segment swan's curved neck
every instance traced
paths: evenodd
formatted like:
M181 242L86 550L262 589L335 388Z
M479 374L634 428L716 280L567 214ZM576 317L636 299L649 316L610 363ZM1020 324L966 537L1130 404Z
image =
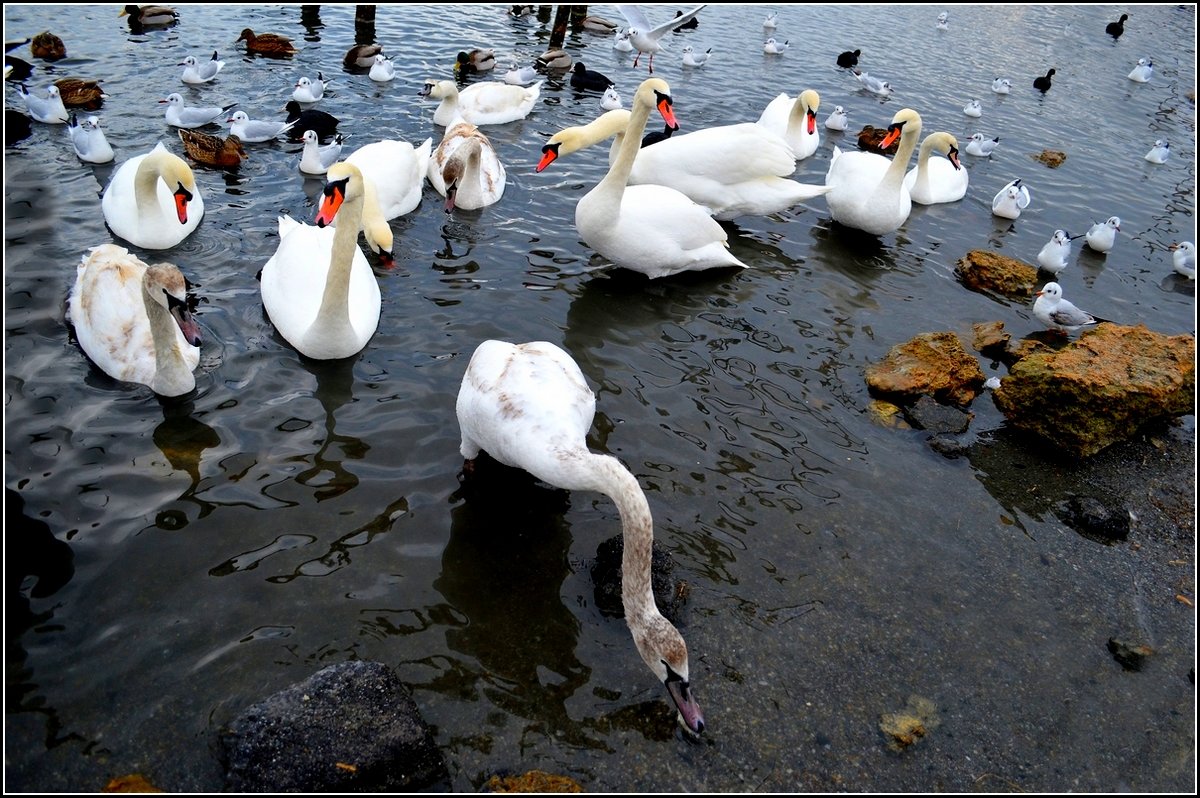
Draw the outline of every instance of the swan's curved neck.
M190 368L184 359L176 332L178 325L168 310L151 296L151 289L144 280L141 291L154 345L155 355L155 373L151 387L157 393L167 396L176 396L189 391L194 387L194 378Z
M919 122L909 121L905 125L901 135L900 144L898 150L880 183L880 187L893 187L901 185L907 170L907 166L921 133L921 126Z
M354 254L362 224L363 198L365 192L360 190L345 199L337 214L341 223L336 225L330 256L330 265L319 311L309 331L309 336L318 335L322 338L333 338L342 334L354 335L350 320L349 289Z
M929 179L929 162L934 144L932 137L927 137L922 143L919 150L917 176L914 186L927 184Z
M654 105L648 103L634 101L616 158L612 163L609 171L593 191L598 195L608 197L618 203L626 185L640 147L641 139L646 125Z
M801 98L798 94L792 104L788 119L786 129L786 138L790 141L797 139L805 134L807 130L807 113Z
M159 158L149 154L140 163L135 174L134 185L134 191L136 206L143 219L150 218L156 218L163 214L158 199L158 183L162 176L162 170Z

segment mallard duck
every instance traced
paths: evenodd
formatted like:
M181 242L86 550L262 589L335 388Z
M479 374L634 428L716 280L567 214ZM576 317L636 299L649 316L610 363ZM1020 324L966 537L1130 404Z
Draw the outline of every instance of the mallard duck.
M55 61L66 57L66 49L62 39L47 30L34 36L31 42L31 49L34 57L49 61Z
M128 16L130 28L161 26L173 25L178 19L178 12L169 6L157 5L146 5L140 6L131 4L125 6L118 16Z
M236 42L246 41L247 52L270 56L284 57L293 55L299 51L289 38L280 34L270 33L255 34L250 28L244 28Z
M584 17L579 24L583 29L604 34L612 34L616 32L619 27L618 24L602 17L589 15Z
M457 73L467 75L485 72L494 69L496 62L494 51L490 49L472 49L472 50L459 52L456 58L455 69Z
M535 68L541 71L552 70L565 70L571 67L573 60L569 53L561 49L555 49L546 51L535 60Z
M197 162L205 165L223 168L237 168L243 159L248 157L239 136L233 135L223 138L188 129L179 129L178 133L187 155Z
M876 128L870 125L865 125L858 135L858 145L859 149L869 152L884 155L893 155L898 151L899 145L898 139L889 144L887 148L881 147L883 140L888 136L889 128Z
M67 77L55 81L55 85L58 89L64 105L69 108L80 108L86 110L98 110L107 96L100 87L98 82L75 77Z
M349 70L358 69L370 69L374 64L375 55L383 54L383 47L379 44L356 44L347 51L343 61L344 67Z

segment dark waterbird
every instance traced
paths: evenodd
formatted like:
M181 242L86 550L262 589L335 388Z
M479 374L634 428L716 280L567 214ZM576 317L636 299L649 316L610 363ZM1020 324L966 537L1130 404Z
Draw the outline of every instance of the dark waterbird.
M295 141L301 141L305 130L313 130L322 142L334 136L339 122L337 118L328 113L314 109L302 109L298 101L292 100L286 104L285 109L288 113L287 122L299 121L288 132L289 138Z
M615 85L611 79L597 71L587 69L583 62L576 62L570 79L571 86L578 89L593 89L599 91L603 91L609 87Z
M1043 93L1047 92L1051 87L1051 78L1057 71L1051 67L1045 76L1037 77L1033 82L1033 86Z
M859 56L861 51L857 49L855 50L842 52L837 58L837 63L839 67L846 68L852 68L858 65Z
M1124 33L1124 22L1130 16L1127 14L1122 14L1118 21L1109 23L1106 27L1106 33L1117 39Z

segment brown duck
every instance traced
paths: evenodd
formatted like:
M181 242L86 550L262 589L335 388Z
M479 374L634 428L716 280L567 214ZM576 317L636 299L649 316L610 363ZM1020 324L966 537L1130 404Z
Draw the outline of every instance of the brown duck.
M858 135L858 147L863 150L882 155L894 155L899 147L899 138L886 149L879 147L889 132L887 128L876 128L870 125L865 125Z
M178 19L178 12L169 6L159 5L144 5L140 6L131 4L125 6L118 16L128 16L130 28L159 27L175 24Z
M62 101L66 107L84 109L93 111L99 109L107 96L96 81L75 77L67 77L55 81L54 85L58 87Z
M31 49L34 57L49 61L59 60L66 56L66 49L62 39L46 30L32 38Z
M291 56L299 51L288 37L279 34L269 33L255 34L249 27L241 32L237 42L246 41L247 47L247 52L271 56Z
M221 168L237 168L243 159L248 157L238 136L232 134L225 138L202 133L195 130L181 128L177 131L187 154L198 163Z
M373 66L375 55L384 53L382 45L375 43L370 44L356 44L347 51L343 61L344 68L348 70L359 69L368 69Z

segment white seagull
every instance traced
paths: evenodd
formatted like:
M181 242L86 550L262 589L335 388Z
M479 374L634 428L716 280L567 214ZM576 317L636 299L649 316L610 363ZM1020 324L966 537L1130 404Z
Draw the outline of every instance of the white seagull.
M88 116L81 122L77 122L75 115L71 113L68 124L68 132L77 156L83 161L93 163L107 163L114 160L115 155L100 126L100 119L95 116Z
M324 175L328 170L339 158L343 147L344 139L340 133L335 136L333 143L326 145L320 145L317 133L312 130L305 130L302 138L304 145L302 156L299 163L299 169L302 173L316 175Z
M1154 145L1145 156L1146 161L1157 164L1161 164L1165 163L1169 156L1169 141L1160 139L1154 142Z
M219 124L222 117L227 116L230 110L235 107L236 103L221 107L189 107L184 104L183 97L177 93L172 93L165 99L157 101L167 104L165 115L167 123L176 127L191 129L202 127L209 124Z
M630 35L627 29L622 29L617 31L613 45L613 49L619 52L631 52L634 48L630 40Z
M788 47L788 40L786 40L782 43L778 43L776 39L772 37L767 39L763 46L764 53L771 54L781 54L785 52Z
M202 84L212 81L224 66L225 62L218 59L218 52L214 50L211 59L202 62L190 54L180 65L185 67L181 79L185 84Z
M523 67L519 67L513 62L509 71L504 74L504 82L514 85L526 86L540 79L542 77L532 65Z
M1066 333L1072 332L1086 326L1094 324L1098 321L1094 316L1081 310L1062 297L1062 290L1057 282L1049 282L1041 290L1035 293L1036 299L1033 306L1033 314L1037 320L1051 329Z
M1116 239L1116 234L1120 229L1120 219L1116 216L1111 216L1104 222L1094 224L1086 234L1086 242L1089 248L1099 253L1106 253L1113 249Z
M948 23L949 12L943 12L938 15L936 23L936 28L942 30L947 30L949 26Z
M1173 264L1176 272L1189 279L1195 279L1196 271L1196 252L1195 245L1191 242L1184 241L1171 245L1170 249L1173 250Z
M868 73L854 69L852 72L866 90L878 95L887 96L891 94L892 90L890 83L869 75Z
M763 22L763 28L768 29L776 29L776 19L777 15L776 12L769 12Z
M966 152L971 155L985 157L989 156L996 150L1000 140L998 136L993 139L987 139L982 133L976 133L971 136L970 142L966 145Z
M244 111L237 111L226 121L230 123L230 133L237 136L245 143L257 143L269 141L286 132L296 125L299 120L294 120L290 122L280 122L251 120Z
M1021 211L1030 204L1031 198L1028 190L1018 178L1003 187L994 197L992 203L993 214L1002 218L1017 219L1020 215Z
M317 79L312 79L305 77L299 78L293 90L292 97L295 101L306 103L315 103L322 99L326 85L322 73L318 72Z
M1136 82L1145 83L1150 81L1152 75L1153 67L1152 62L1145 58L1139 58L1137 64L1129 74L1128 79Z
M976 99L971 99L963 109L964 114L970 117L978 118L982 116L982 107L980 101Z
M711 53L711 47L702 53L696 53L691 45L688 45L683 48L683 65L686 66L696 67L703 66L708 59Z
M370 79L377 82L389 82L395 78L395 68L391 59L381 54L377 54L374 58L374 62L370 70L369 75Z
M653 55L663 49L660 40L663 36L696 17L706 5L701 5L681 15L668 20L656 26L652 26L638 5L618 5L618 8L628 23L628 30L630 41L638 53L632 66L637 67L641 54L650 54L648 66L649 73L653 73Z
M998 94L1009 94L1011 89L1011 81L1007 79L997 78L992 82L992 91Z
M845 131L848 123L848 115L842 106L838 105L833 110L825 122L825 127L830 130L837 131Z
M29 93L24 84L18 84L18 91L31 115L38 122L57 124L64 124L68 122L68 113L62 100L59 89L54 85L49 86L47 90L48 96L44 98L37 97Z
M600 102L601 108L606 111L614 110L623 108L622 100L615 87L609 86L605 91Z
M1042 269L1052 274L1056 275L1067 267L1070 254L1072 237L1065 231L1060 229L1055 231L1051 239L1041 250L1038 255L1038 263Z

